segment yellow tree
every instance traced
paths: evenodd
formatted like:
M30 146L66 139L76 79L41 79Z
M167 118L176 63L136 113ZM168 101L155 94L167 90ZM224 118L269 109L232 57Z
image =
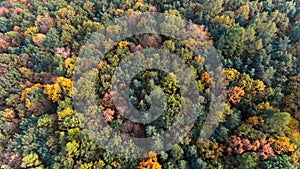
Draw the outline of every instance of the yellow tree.
M292 143L291 143L289 138L284 136L280 136L275 139L273 138L269 138L269 141L272 145L274 149L274 150L277 154L281 154L289 152L293 152L296 148L296 145Z
M58 27L62 28L63 25L67 24L71 24L71 22L74 18L76 13L73 7L69 5L67 7L59 9L56 14L56 18L57 24Z
M237 11L236 9L235 13L237 19L240 15L244 15L244 19L247 20L249 19L249 13L250 11L248 3L247 5L241 6Z
M224 73L226 77L226 82L228 86L232 81L233 81L237 79L237 78L240 74L236 69L230 68L225 68L224 70L223 68L223 73Z
M158 163L156 153L152 151L148 153L149 157L147 160L142 160L136 168L139 169L160 169L162 168L160 164Z
M215 24L222 25L226 25L230 26L234 25L235 21L235 20L230 18L230 16L226 15L228 16L221 15L223 16L217 16L213 19L213 23Z
M58 77L55 82L54 84L47 84L44 89L44 94L48 95L48 98L54 102L59 102L63 95L72 95L72 81L69 79L62 77Z
M76 60L73 58L67 58L65 61L65 65L68 77L73 75L73 73L75 65Z

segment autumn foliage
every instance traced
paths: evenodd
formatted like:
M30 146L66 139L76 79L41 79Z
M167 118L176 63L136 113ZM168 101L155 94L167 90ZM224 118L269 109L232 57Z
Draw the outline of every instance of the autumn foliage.
M147 160L142 160L136 168L139 169L160 169L163 167L158 163L157 159L156 154L155 152L149 152L149 158L145 159Z
M67 94L71 94L72 85L72 81L69 79L62 77L58 77L55 81L55 83L53 84L47 84L44 89L44 93L49 96L47 97L54 102L59 102L62 96Z
M266 159L270 157L275 155L270 143L264 138L260 140L257 140L253 142L247 139L243 139L239 137L234 135L235 136L231 136L228 141L228 145L226 149L227 153L230 155L233 153L237 154L241 154L247 151L253 151L257 153L258 155L264 159Z

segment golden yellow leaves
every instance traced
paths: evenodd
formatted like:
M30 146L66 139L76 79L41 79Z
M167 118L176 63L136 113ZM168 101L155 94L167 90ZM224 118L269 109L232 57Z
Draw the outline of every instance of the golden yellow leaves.
M148 154L149 156L150 157L146 160L141 161L137 167L135 168L140 169L160 169L162 168L160 164L158 163L156 153L152 151L151 150Z
M255 108L257 112L263 112L271 109L275 109L275 108L271 106L269 102L263 102L259 104L255 107Z
M105 164L103 160L99 160L99 161L87 163L81 164L82 165L78 168L81 169L95 169L93 168L97 169L101 169L104 168Z
M38 83L36 84L35 84L31 87L30 88L26 88L22 93L21 98L21 100L25 100L26 107L30 110L31 108L32 110L32 104L28 97L27 96L30 92L34 90L42 87L42 85Z
M57 113L58 115L58 120L61 120L65 118L66 117L71 116L77 113L72 109L71 108L67 108L65 109L64 110Z
M92 21L90 20L86 21L83 23L83 28L88 30L89 31L95 32L96 31L104 27L103 26L101 23Z
M133 7L134 9L138 9L143 6L144 6L144 3L141 1L140 1L136 2L136 3Z
M253 94L257 93L259 91L263 91L265 88L265 86L263 82L259 80L257 80L251 79L249 75L245 73L242 73L242 74L235 69L231 68L224 68L223 71L226 77L226 82L228 86L231 82L236 81L238 86L244 89L246 93Z
M249 13L250 11L248 3L247 5L242 6L236 11L235 12L236 17L237 19L240 15L244 15L244 19L247 20L249 19Z
M124 10L122 9L116 9L114 12L116 16L123 14L124 14Z
M230 68L227 68L223 69L223 71L224 75L225 73L226 79L226 84L228 85L233 81L237 78L236 77L240 75L240 73L235 69Z
M68 5L67 7L59 9L56 14L57 14L56 17L57 17L56 22L57 20L57 26L61 28L62 26L66 24L70 24L70 23L74 18L76 13L75 12L74 8L72 6Z
M48 95L48 98L54 102L59 102L63 95L72 95L72 81L69 79L62 77L58 77L55 82L54 84L47 84L44 89L44 94Z
M288 152L292 152L296 149L296 145L290 142L290 138L283 136L279 136L277 139L271 138L270 137L268 141L273 145L274 151L278 154L286 153Z
M10 108L8 108L4 110L3 117L8 121L13 121L13 120L16 116L16 114L14 110Z
M221 15L223 16L217 16L213 19L213 23L215 24L222 25L226 25L231 26L235 24L235 20L230 18L230 16L226 15L227 16Z
M72 76L73 74L74 69L76 60L73 58L68 58L65 60L65 64L67 76Z
M32 36L38 32L38 27L34 26L36 27L31 27L26 30L24 34L26 37L31 36Z
M120 48L125 48L129 46L130 44L130 42L126 41L121 41L121 43L120 41L118 45L119 47Z
M300 158L300 151L298 150L297 150L293 152L291 156L291 160L295 167L295 168L299 168L300 166L300 162L299 164Z
M108 64L106 63L108 62L101 60L98 65L98 69L101 69Z
M181 15L179 11L177 10L170 10L166 12L168 13L166 14L174 15L178 17L181 17Z

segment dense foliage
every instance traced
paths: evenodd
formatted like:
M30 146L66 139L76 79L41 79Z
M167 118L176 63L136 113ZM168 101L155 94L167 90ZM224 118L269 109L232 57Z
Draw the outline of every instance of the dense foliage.
M88 169L137 168L174 169L227 169L236 168L259 169L300 169L300 7L299 1L269 0L163 0L159 1L149 0L4 0L0 2L0 160L0 166L5 169L32 168L67 169L71 168ZM199 90L190 92L198 93L205 99L194 126L187 136L167 152L149 152L146 158L142 159L116 155L104 149L90 139L83 130L82 116L75 111L73 103L74 94L72 77L80 50L91 35L116 18L132 13L138 14L146 11L166 13L184 18L198 25L186 31L187 40L182 41L155 34L136 35L120 41L105 57L98 65L98 81L99 108L107 123L127 136L134 137L146 137L157 136L172 125L176 116L180 113L180 90L175 75L155 70L148 70L136 75L130 85L130 102L140 110L148 109L150 102L150 92L158 85L168 96L163 116L146 125L132 122L122 116L111 99L115 92L111 90L111 75L122 59L131 53L147 49L151 50L160 48L177 54L186 63L193 68ZM210 138L201 144L197 141L210 104L211 87L215 83L205 67L203 58L192 51L195 45L207 46L212 44L217 50L224 66L222 71L226 77L226 102L222 105L225 109L220 123ZM170 22L161 24L163 30L177 33L181 25L170 17ZM86 94L78 97L85 98L89 93L89 83L82 81L81 85L87 90ZM92 114L99 111L92 107L84 107ZM118 29L111 27L111 33ZM201 37L193 37L196 33ZM138 24L144 24L142 19Z

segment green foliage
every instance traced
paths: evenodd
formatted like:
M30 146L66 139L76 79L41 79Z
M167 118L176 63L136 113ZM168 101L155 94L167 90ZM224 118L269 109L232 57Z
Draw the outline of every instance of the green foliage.
M264 131L271 136L282 136L286 135L284 133L289 129L288 125L291 119L291 115L289 113L285 112L279 112L274 114L268 119L267 119L264 127Z
M56 29L52 28L50 28L46 36L46 41L45 39L44 44L49 51L54 52L56 47L58 47L60 45L60 41L58 31Z
M249 152L242 154L243 155L237 157L238 165L237 167L240 168L250 169L258 167L257 166L259 161L259 157L258 157L257 153L253 152Z
M290 163L290 160L288 156L286 155L282 155L280 156L275 156L275 157L270 159L270 160L263 162L261 166L262 169L290 169L295 167Z
M201 0L190 1L186 0L175 1L165 0L160 1L108 0L71 1L61 0L2 0L0 6L0 168L16 168L91 169L136 168L140 165L166 168L196 169L200 168L217 169L237 168L254 169L299 169L299 98L299 65L300 41L299 22L299 1L283 1ZM130 151L127 156L119 156L105 150L89 138L84 129L84 116L80 113L84 110L92 116L103 114L108 120L111 127L129 137L151 137L159 136L175 122L180 114L182 103L187 101L181 95L184 90L202 97L197 112L198 116L192 130L171 149L158 155L158 161L154 158L146 160L132 158ZM131 79L129 92L131 105L140 110L146 110L152 105L151 92L160 87L167 97L162 116L148 124L136 124L123 117L112 100L112 79L112 74L121 63L128 67L138 63L125 63L121 61L129 55L147 49L152 54L157 48L178 55L190 68L197 83L198 90L194 91L180 84L175 74L158 70L147 70L140 72ZM85 44L89 37L108 23L128 14L140 14L146 11L156 11L168 14L166 18L159 18L155 15L149 15L150 19L137 16L135 25L146 32L152 30L152 25L157 25L162 32L177 37L183 32L184 39L178 40L163 35L149 34L133 35L118 42L105 42L103 46L91 47ZM192 50L200 46L204 51L210 44L216 48L225 69L227 98L226 104L212 105L214 87L218 82L208 71L204 55ZM215 122L215 117L221 117L221 121L209 139L202 144L197 142L208 114L211 110L209 106L213 106L213 110L224 108L224 111L216 111L211 121ZM77 90L84 90L75 99L86 100L85 104L73 99L74 94L72 77L76 68L76 63L85 65L86 70L98 64L98 70L84 73L77 83ZM91 58L100 55L106 47L114 43L114 46L100 63L93 60L88 63L77 57L81 54ZM106 33L113 39L120 34L121 26L110 26L105 28ZM100 106L88 106L90 94L95 92L99 95L93 97ZM197 25L185 28L182 19L186 19ZM114 147L124 144L117 138L111 141ZM164 143L158 140L154 148L162 147ZM237 145L227 146L229 140L236 141ZM159 102L159 93L152 98ZM144 54L140 52L136 57L143 58ZM177 67L178 63L174 61L170 66ZM128 78L128 73L124 70L124 77ZM91 83L91 79L96 80L96 84ZM99 41L103 42L103 37L99 37ZM231 140L233 136L240 139ZM232 151L227 147L236 148Z
M0 31L3 32L7 32L11 30L11 27L9 19L8 19L4 17L0 17Z

